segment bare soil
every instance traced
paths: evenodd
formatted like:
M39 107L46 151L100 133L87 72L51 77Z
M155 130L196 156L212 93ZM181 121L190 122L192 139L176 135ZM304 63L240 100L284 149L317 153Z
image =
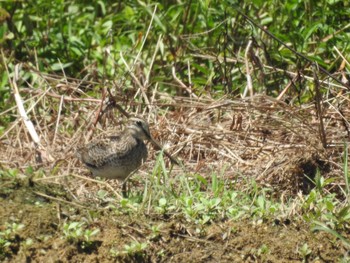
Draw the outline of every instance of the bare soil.
M84 204L83 208L70 201L71 197L61 185L31 183L21 180L2 180L0 191L0 224L3 232L6 223L22 223L26 226L12 238L10 246L1 253L0 260L4 262L155 262L300 262L304 259L308 262L337 262L347 256L347 250L335 237L323 232L311 232L310 226L300 221L279 221L255 222L248 220L239 222L225 221L216 222L203 226L196 225L178 217L163 218L146 215L120 215L109 209L102 209ZM62 225L67 221L88 221L91 228L98 228L102 231L93 238L91 245L84 247L81 242L71 242L66 239L62 231ZM126 253L124 245L137 242L148 244L143 251ZM306 242L311 253L305 258L298 252ZM155 235L151 230L151 226L159 226L160 231ZM32 244L25 244L27 239L32 239ZM48 198L42 195L37 193L47 193ZM122 253L113 253L113 249Z

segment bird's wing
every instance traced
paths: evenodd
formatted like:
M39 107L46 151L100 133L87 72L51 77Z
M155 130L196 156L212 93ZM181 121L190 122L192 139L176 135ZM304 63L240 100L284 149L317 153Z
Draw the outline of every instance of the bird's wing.
M126 134L120 133L122 134L111 135L100 139L94 140L89 143L84 147L80 148L77 153L79 159L87 165L94 167L98 167L103 165L107 162L113 158L113 159L117 158L121 158L126 155L126 153L136 146L137 142L133 137Z

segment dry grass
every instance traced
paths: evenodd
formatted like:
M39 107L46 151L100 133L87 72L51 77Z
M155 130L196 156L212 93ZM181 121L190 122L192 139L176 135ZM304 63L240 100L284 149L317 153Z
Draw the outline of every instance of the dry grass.
M112 89L112 93L121 94L113 99L128 112L141 115L149 121L153 137L162 143L169 152L181 159L188 173L199 173L204 176L214 172L223 172L222 176L229 182L234 178L239 180L253 178L260 183L274 188L278 192L296 193L301 190L307 192L312 186L306 176L313 179L318 168L324 176L337 177L333 187L337 192L343 184L342 156L345 142L349 137L349 104L347 95L341 94L337 97L330 98L322 102L324 127L328 147L324 150L320 138L319 122L314 105L291 106L281 101L262 95L241 99L222 98L218 100L203 96L172 97L156 90L145 90L138 88L126 95L119 89ZM2 149L0 158L1 166L8 168L17 168L23 171L29 166L44 169L46 179L40 178L36 179L59 182L68 175L88 174L74 156L75 148L107 129L121 129L123 117L117 110L105 110L108 99L107 89L101 89L104 101L88 95L95 83L64 79L40 74L34 83L26 83L37 88L18 88L24 102L24 106L40 138L40 146L35 147L20 117L15 120L1 137ZM155 154L152 148L149 160L141 169L143 174L150 173L154 164ZM73 183L75 192L83 191L81 186L90 183L77 176L78 184ZM17 115L17 110L15 106L0 115L8 114ZM146 96L150 104L139 103ZM173 173L185 173L178 166Z

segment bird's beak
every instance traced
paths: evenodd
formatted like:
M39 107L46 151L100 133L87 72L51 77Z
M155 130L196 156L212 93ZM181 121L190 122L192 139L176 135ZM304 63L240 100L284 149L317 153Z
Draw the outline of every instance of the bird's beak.
M160 143L155 140L150 136L149 135L149 140L156 149L159 150L163 151L163 152L170 160L173 164L180 165L180 162L173 157L164 149L163 148L160 144Z

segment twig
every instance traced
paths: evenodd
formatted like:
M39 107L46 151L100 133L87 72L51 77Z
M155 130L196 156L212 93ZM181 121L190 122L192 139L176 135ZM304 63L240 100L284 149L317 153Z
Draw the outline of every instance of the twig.
M346 64L350 67L350 63L348 61L340 52L337 47L334 46L334 48L340 57L344 60Z
M194 97L197 98L193 92L192 86L193 87L191 75L191 69L190 62L191 61L187 60L188 74L188 81L191 91L190 95L192 96L190 97Z
M145 35L142 43L138 53L135 59L131 70L133 70L134 67L139 59L140 56L147 39L147 38L152 27L153 22L157 9L157 5L155 5L154 10L151 17L151 20L148 27L147 31Z
M322 42L326 42L330 40L330 39L334 37L341 32L350 27L350 24L347 24L347 25L340 29L334 32L333 32L329 35L321 40Z
M314 80L313 77L298 73L293 72L263 64L263 67L267 69L273 70L276 72L280 72L288 74L294 77L295 76L299 75L304 79L309 81L313 81ZM214 61L219 60L220 62L224 60L225 59L221 56L214 56L198 54L191 54L191 56L200 58L207 59ZM343 89L346 89L346 86L345 88L342 82L341 85L340 85L333 83L328 82L330 81L320 80L319 81L320 83L325 85ZM243 60L239 60L230 58L226 58L226 61L232 63L243 62ZM338 83L340 82L338 81L337 81Z
M207 35L211 32L216 30L217 28L221 27L221 25L225 23L230 19L228 18L226 19L225 19L214 27L209 30L202 32L198 33L194 33L185 35L181 35L180 38L185 39L191 39L203 36L203 35Z
M95 183L104 185L112 191L118 198L122 199L122 196L117 193L110 184L106 183L107 182L100 181L90 178L83 176L82 176L75 174L70 174L73 176L84 180L93 182Z
M172 75L174 79L180 86L181 87L184 89L192 96L196 99L198 99L198 97L193 93L191 89L184 84L176 75L175 67L173 65L172 70Z
M123 54L124 53L120 52L120 57L130 75L133 79L139 88L144 99L147 105L149 105L149 101L146 94L144 90L144 88L138 79L132 71L132 70L129 66L124 58ZM134 95L137 96L137 95L138 94Z
M150 31L152 27L153 21L156 13L157 7L157 5L155 5L154 11L153 11L150 23L149 24L147 31L140 48L138 54L137 54L133 64L130 68L123 56L123 54L124 53L120 52L120 56L129 73L139 87L139 89L141 92L143 98L146 103L146 105L149 105L150 104L147 96L144 89L146 88L142 85L133 72L132 72L137 62L138 61L142 51L145 44ZM137 95L136 93L135 97Z
M56 124L53 140L52 144L54 145L55 143L57 133L59 125L59 122L61 114L64 98L64 97L62 94L59 106L59 110L58 112Z
M23 92L31 94L35 94L39 95L52 97L57 99L61 99L61 95L51 92L44 91L36 89L22 88L21 87L21 92ZM89 102L100 103L101 101L101 99L89 98L75 98L68 96L64 96L63 100L66 102L66 101L73 102ZM0 115L4 114L6 112L1 112ZM8 110L7 111L14 109L12 108ZM27 101L31 99L26 100Z
M15 65L15 75L14 80L10 81L10 85L12 86L16 103L21 117L36 147L40 145L40 139L35 129L33 124L28 117L23 105L21 97L19 93L18 88L16 82L19 78L19 74L20 64ZM4 64L8 75L9 77L10 75L7 66L6 60ZM2 54L4 58L4 54L2 53Z
M313 68L314 78L315 81L314 82L316 94L315 99L316 105L316 109L319 120L319 133L323 148L327 148L327 144L326 135L323 122L323 117L322 100L321 93L319 89L320 83L319 85L318 78L316 72L316 67L314 64Z
M106 95L106 88L103 88L102 91L102 96L100 104L97 111L96 110L95 117L95 121L93 123L94 126L96 126L99 120L102 116L103 110L102 110L104 103L103 103L105 99Z
M17 82L19 78L19 72L21 64L17 64L15 67L15 72L14 77L11 81L11 79L3 51L2 49L1 52L5 67L10 80L10 86L12 87L14 94L15 99L18 109L19 112L23 122L29 133L34 143L35 154L36 152L35 158L38 163L43 163L42 156L45 156L50 162L53 158L52 157L40 143L40 139L36 131L32 122L29 118L26 111L25 111L21 96L20 96L19 92L16 81ZM34 106L33 106L29 109L32 110Z
M145 86L148 86L151 72L153 67L154 62L157 54L160 47L160 44L162 40L162 36L161 34L158 38L158 39L155 50L153 54L149 69L148 70L148 71L145 82Z
M295 75L297 76L294 76L292 80L290 80L286 86L276 99L277 100L281 100L282 98L292 85L292 84L298 80L299 76L300 75Z
M130 114L125 111L117 102L116 98L111 92L109 88L108 87L107 91L109 94L109 101L106 107L103 111L102 114L103 114L111 108L114 107L118 109L125 117L130 118Z
M180 234L176 234L177 236L185 238L189 241L194 242L206 243L208 244L213 243L212 241L204 240L191 236L184 235Z
M251 98L253 95L252 79L251 77L250 70L249 66L248 57L252 42L250 39L249 41L246 48L245 53L245 63L246 69L247 85L245 90L242 96L244 98L246 96L247 92L247 90L249 90L249 94Z
M44 193L33 191L35 194L43 197L48 199L60 202L67 204L76 206L82 208L87 209L90 208L76 203L75 202L71 202L58 198L44 194Z
M162 40L162 37L161 34L158 38L157 44L154 52L152 58L148 71L144 85L146 88L149 84L149 82L150 76L153 66L156 56L160 47L160 44ZM154 109L153 103L155 96L157 88L158 83L157 83L155 88L154 88L152 100L152 104L149 105L148 108L151 113Z

